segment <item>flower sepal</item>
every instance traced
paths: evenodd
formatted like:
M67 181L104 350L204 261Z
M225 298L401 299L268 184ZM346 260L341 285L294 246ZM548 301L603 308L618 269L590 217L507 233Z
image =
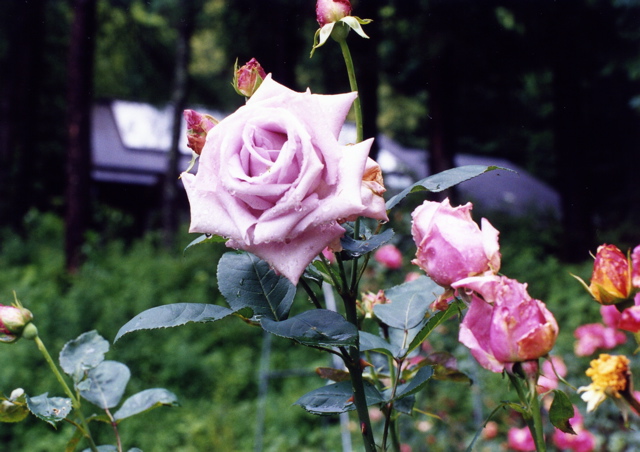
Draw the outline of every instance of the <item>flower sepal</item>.
M364 38L368 39L369 37L363 30L361 25L365 25L371 23L373 19L362 19L356 16L347 16L335 22L327 23L317 30L314 36L314 44L311 51L310 57L312 57L316 49L324 45L330 36L339 42L345 40L350 29L354 30L359 35Z

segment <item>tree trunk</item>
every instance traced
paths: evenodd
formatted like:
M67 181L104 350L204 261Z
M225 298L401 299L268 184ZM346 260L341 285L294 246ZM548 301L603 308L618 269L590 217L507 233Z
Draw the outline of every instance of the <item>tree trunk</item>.
M173 114L172 136L164 182L163 193L163 238L164 244L168 249L173 246L178 224L178 208L177 210L179 147L183 120L182 113L185 108L188 91L188 65L190 57L190 41L194 27L194 6L192 0L180 0L180 10L184 14L178 25L179 33L177 43L173 92L171 98Z
M82 262L82 247L90 216L91 117L93 99L92 94L94 57L96 0L75 0L73 4L75 13L72 26L68 68L68 134L66 208L66 223L65 248L67 269L71 272L76 272Z

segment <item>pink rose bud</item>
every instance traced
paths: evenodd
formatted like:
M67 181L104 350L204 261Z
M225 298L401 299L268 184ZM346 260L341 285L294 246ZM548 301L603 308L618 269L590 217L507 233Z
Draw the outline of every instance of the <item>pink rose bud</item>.
M402 255L396 246L391 244L387 244L379 248L374 254L374 259L381 264L389 269L397 269L402 267Z
M351 15L351 3L347 0L318 0L316 6L316 11L317 21L321 27L329 23L336 22L345 17Z
M238 93L248 98L252 96L259 87L264 79L265 79L267 74L259 63L254 57L249 62L235 71L233 86Z
M507 364L533 360L545 355L553 348L558 334L558 326L556 320L542 301L533 299L527 294L526 285L505 277L491 276L472 277L453 283L452 288L463 288L474 292L469 309L461 324L459 335L460 342L471 350L471 353L482 366L494 372L502 372Z
M357 302L358 309L363 316L367 318L374 318L374 306L376 305L389 303L389 299L385 295L383 290L378 290L380 291L376 294L372 292L362 293L361 301Z
M200 155L206 141L206 136L209 130L210 130L214 127L216 123L214 119L208 115L204 115L192 110L184 110L183 116L187 123L187 136L188 142L187 146L193 150L198 155Z
M631 280L631 265L627 257L614 245L601 245L597 250L591 282L588 288L589 291L596 301L605 305L615 304L628 298L630 295L632 287Z
M20 338L25 327L27 325L32 321L33 317L32 313L28 310L20 306L10 306L0 305L0 342L10 343L15 341Z
M640 306L636 305L626 309L622 312L618 328L627 331L634 333L634 334L640 332Z
M421 268L438 284L444 287L450 286L456 281L472 276L496 273L500 267L500 257L498 239L499 233L486 219L482 219L482 230L471 218L472 203L453 208L446 198L442 203L427 201L412 212L412 234L417 247L416 259L411 262Z

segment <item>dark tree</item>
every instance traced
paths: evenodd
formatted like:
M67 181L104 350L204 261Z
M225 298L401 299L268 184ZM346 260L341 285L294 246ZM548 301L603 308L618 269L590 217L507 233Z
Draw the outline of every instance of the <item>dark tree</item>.
M91 117L93 97L92 92L93 80L96 0L75 0L73 4L74 8L74 16L71 33L68 67L68 129L67 177L66 200L66 214L65 221L66 227L65 242L66 264L69 271L73 272L78 269L82 261L81 249L90 218L90 188L91 142Z

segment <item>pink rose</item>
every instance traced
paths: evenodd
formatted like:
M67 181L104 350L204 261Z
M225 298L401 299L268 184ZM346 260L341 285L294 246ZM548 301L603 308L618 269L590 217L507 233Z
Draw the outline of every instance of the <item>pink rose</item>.
M577 356L588 356L592 354L598 349L611 349L626 342L626 335L615 328L608 327L598 323L581 325L574 332L574 336L577 340L574 351Z
M402 255L396 246L391 244L387 244L379 248L374 254L374 259L381 264L389 269L397 269L402 267Z
M295 284L308 264L326 247L339 248L339 240L345 231L340 222L362 216L387 221L384 199L377 193L373 193L365 180L365 170L375 164L367 158L372 139L350 146L339 145L337 138L349 109L357 94L319 95L295 92L277 83L268 75L259 88L244 106L223 120L209 132L201 155L197 175L183 173L182 177L191 206L190 232L210 233L228 238L227 246L248 251L268 262L278 272Z
M437 284L446 287L459 280L471 276L496 273L500 266L500 257L498 239L499 233L486 219L482 219L482 230L471 218L472 203L453 208L446 198L442 203L427 201L412 212L412 234L417 247L416 258L412 262L424 270Z
M526 285L505 277L491 276L466 278L453 284L453 288L462 288L472 291L470 307L461 324L459 334L459 341L469 348L472 354L483 367L494 372L502 372L507 364L537 359L545 355L553 348L558 332L558 324L543 302L531 298L526 290Z
M534 441L530 431L528 427L518 428L512 427L508 433L508 446L511 450L520 451L535 451L536 449Z
M592 452L595 448L595 439L594 435L584 428L583 419L577 407L574 404L574 416L569 421L576 434L575 435L563 432L556 429L553 436L553 442L559 449L566 450L571 450L575 452Z
M640 288L640 245L635 247L632 253L631 260L632 258L632 285L636 288Z
M640 331L640 306L636 305L626 309L622 312L618 328L629 332L636 333ZM636 300L637 299L640 294L636 296Z
M613 328L617 328L620 321L621 314L618 310L615 305L600 305L600 313L602 317L604 324L608 327Z
M321 27L329 23L336 22L345 17L351 15L351 5L349 0L318 0L316 6L316 15L317 21Z

